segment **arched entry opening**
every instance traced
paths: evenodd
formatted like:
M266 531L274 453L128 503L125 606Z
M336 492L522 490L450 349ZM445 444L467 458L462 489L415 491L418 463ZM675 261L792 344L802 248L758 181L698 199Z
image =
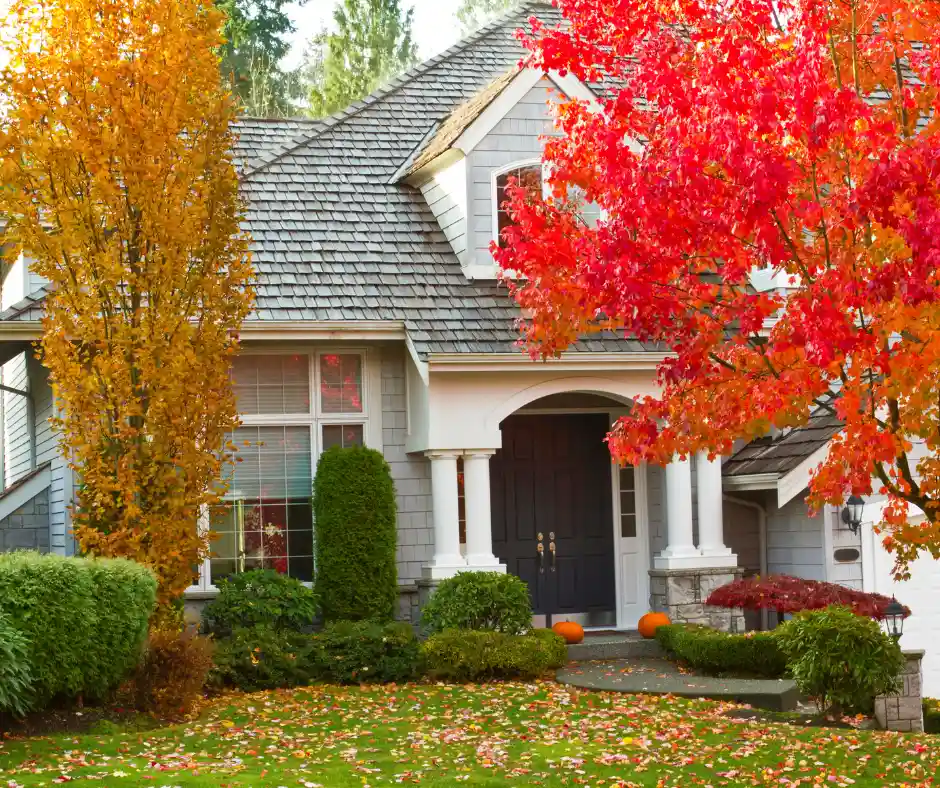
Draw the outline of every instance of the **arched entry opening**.
M648 604L648 551L645 492L642 469L613 466L605 440L611 424L629 405L593 392L563 392L535 399L500 421L502 444L490 463L493 552L508 571L527 581L537 625L549 625L556 620L573 620L589 627L633 626Z

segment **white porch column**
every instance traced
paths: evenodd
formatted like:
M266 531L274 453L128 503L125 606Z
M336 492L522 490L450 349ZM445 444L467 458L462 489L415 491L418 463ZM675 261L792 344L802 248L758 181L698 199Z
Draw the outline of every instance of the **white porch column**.
M676 455L666 468L667 546L654 560L654 567L666 569L702 566L702 556L700 551L694 546L691 471L689 459L682 460Z
M433 579L445 579L466 568L466 563L460 551L457 463L458 451L431 451L426 453L431 463L432 509L434 537L434 555L430 564L424 567L424 576Z
M722 483L720 458L716 457L714 461L708 460L708 452L699 452L696 456L699 545L703 557L707 558L709 566L736 566L737 558L724 543L723 530Z
M472 450L464 453L463 461L466 522L466 560L469 568L505 572L505 565L500 564L493 553L492 540L489 462L495 450Z

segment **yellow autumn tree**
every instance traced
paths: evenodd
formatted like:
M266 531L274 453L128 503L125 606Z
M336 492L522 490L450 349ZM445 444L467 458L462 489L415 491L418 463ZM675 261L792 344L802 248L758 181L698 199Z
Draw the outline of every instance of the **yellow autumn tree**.
M217 500L227 435L239 422L228 375L240 325L252 307L251 270L232 155L235 102L220 82L217 52L222 16L209 0L14 0L3 25L0 81L0 214L6 216L8 239L34 259L33 269L50 282L41 351L57 400L63 452L80 478L73 523L81 549L90 554L128 557L151 566L159 579L159 602L165 612L193 580L195 566L208 550L207 538L197 527L199 511Z

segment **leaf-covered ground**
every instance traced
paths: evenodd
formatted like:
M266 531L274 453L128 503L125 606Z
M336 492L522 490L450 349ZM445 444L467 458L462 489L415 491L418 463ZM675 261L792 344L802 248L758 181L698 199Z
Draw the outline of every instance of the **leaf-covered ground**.
M0 788L92 781L95 786L273 786L375 787L401 784L437 787L460 785L630 786L813 785L930 786L940 771L940 749L931 737L733 721L724 715L729 704L600 693L576 693L553 683L469 686L327 687L226 697L212 704L193 722L146 732L6 740L0 747Z

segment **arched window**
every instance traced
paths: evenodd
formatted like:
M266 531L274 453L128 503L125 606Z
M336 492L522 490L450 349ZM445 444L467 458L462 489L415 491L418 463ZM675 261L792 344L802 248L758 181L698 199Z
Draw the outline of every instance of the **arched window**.
M506 202L508 198L507 190L510 180L514 179L531 194L540 195L542 191L543 181L542 165L540 161L515 163L504 169L496 172L494 176L494 204L495 217L494 228L497 242L502 243L502 231L513 223L507 208Z

